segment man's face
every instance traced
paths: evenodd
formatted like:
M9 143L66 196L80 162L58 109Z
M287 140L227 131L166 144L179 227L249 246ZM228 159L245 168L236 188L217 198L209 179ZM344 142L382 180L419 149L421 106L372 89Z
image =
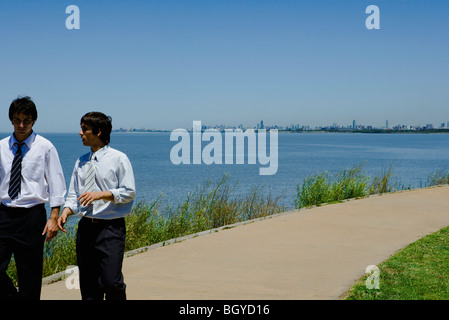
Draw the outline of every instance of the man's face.
M35 122L33 120L31 115L22 113L17 113L13 115L12 119L12 123L14 127L14 134L17 140L22 141L26 139L32 132L32 128Z
M94 134L91 127L84 124L81 124L81 129L79 133L81 137L83 144L83 145L92 147L97 145L102 142L101 141L99 137L100 136L100 132L97 133L99 134Z

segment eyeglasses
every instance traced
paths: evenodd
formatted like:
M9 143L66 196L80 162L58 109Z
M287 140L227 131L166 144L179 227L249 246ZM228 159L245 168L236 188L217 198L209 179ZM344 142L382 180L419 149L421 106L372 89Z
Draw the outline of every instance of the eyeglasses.
M22 122L24 126L28 126L32 124L34 121L31 119L19 120L21 119L13 119L12 122L14 125L20 125Z

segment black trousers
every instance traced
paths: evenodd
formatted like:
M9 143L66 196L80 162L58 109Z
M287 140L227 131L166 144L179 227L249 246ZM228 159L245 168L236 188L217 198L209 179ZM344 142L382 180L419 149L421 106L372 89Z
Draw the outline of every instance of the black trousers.
M42 280L43 251L45 235L42 235L47 219L45 205L41 204L31 208L10 208L0 204L0 299L27 299L40 300ZM16 265L18 281L18 291L15 287L6 272L8 266L11 260L13 254Z
M122 272L122 266L124 254L126 230L124 218L105 220L82 218L79 223L78 227L76 245L81 295L83 300L126 300L126 287Z

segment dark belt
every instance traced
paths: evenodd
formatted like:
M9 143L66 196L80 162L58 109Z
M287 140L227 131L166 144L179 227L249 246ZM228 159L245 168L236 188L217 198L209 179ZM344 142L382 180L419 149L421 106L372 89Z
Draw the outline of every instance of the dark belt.
M105 224L110 224L122 221L124 218L107 219L103 219L86 217L82 217L81 220L86 222L88 223Z
M109 220L94 218L82 217L82 221L84 221L90 223L99 223L106 222Z

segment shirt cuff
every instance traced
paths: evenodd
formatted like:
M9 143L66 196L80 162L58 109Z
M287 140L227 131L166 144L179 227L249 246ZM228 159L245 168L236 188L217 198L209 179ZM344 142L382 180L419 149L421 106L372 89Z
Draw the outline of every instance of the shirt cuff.
M113 190L109 190L113 196L114 198L114 203L120 203L122 202L122 198L120 194L119 190L115 189L111 189Z
M70 209L73 213L77 213L78 211L78 204L73 202L74 201L66 201L64 205L64 208L66 208L66 207Z
M61 197L52 197L50 200L50 207L59 207L64 205L65 200L63 196Z
M110 189L112 190L107 190L113 195L114 199L114 203L117 204L130 202L133 198L134 200L135 192L136 191L128 191L124 189Z

